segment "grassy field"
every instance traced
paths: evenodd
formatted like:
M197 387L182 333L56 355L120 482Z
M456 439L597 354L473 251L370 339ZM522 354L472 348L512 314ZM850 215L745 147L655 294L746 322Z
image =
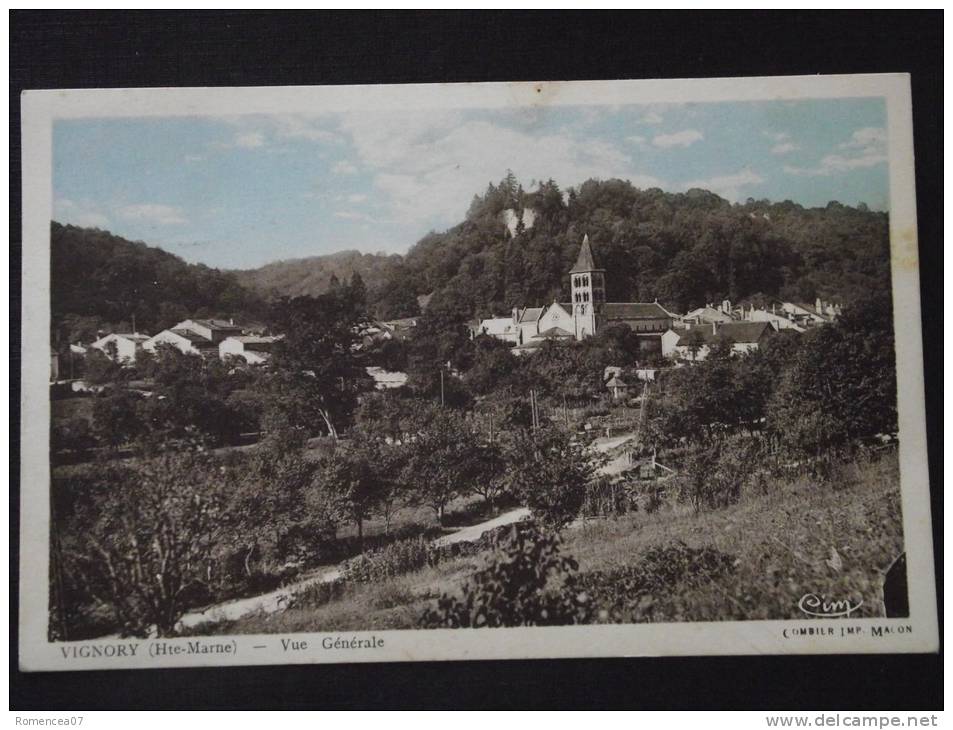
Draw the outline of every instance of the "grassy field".
M732 507L695 514L690 507L668 504L655 513L635 513L617 519L591 520L564 531L562 551L578 559L579 577L589 584L608 586L608 595L594 596L613 608L596 613L596 620L625 622L740 620L804 618L797 603L806 592L862 604L853 616L882 616L880 585L883 571L903 549L896 456L890 453L879 460L848 464L829 482L819 485L806 478L770 485L767 494L749 494ZM424 609L443 592L459 591L466 578L486 561L486 554L449 560L433 567L369 585L344 585L339 596L267 616L249 616L240 620L198 627L189 633L277 633L414 628ZM673 569L666 572L663 591L621 596L619 575L640 575L647 554L661 549L675 555L684 548L707 548L726 568L715 573Z

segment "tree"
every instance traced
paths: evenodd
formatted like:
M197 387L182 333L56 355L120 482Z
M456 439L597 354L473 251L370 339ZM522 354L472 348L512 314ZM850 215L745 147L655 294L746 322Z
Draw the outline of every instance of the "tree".
M123 367L106 354L97 349L89 348L85 357L84 368L84 378L89 384L100 385L122 382L124 374Z
M531 509L535 518L550 528L559 529L569 524L578 515L584 501L586 484L595 476L599 459L568 433L554 427L545 427L534 431L518 430L504 443L506 470L505 482L507 489Z
M352 275L347 290L348 305L352 308L356 318L362 318L366 315L367 303L367 288L359 272L355 270Z
M363 525L371 516L383 494L386 485L382 474L375 469L375 450L370 442L351 444L347 450L338 450L329 457L323 460L314 477L320 482L323 493L329 496L333 502L335 511L343 517L345 521L353 523L357 528L360 548L363 553Z
M692 328L688 333L686 339L686 346L691 356L692 361L696 361L699 352L705 345L705 338L703 333L697 328Z
M768 425L773 434L802 453L818 455L833 448L843 447L862 439L894 433L897 427L896 394L896 365L893 330L892 304L889 293L875 295L846 309L836 322L816 328L804 334L802 344L788 368L783 374L768 407Z
M223 502L220 477L207 461L192 454L179 454L141 463L134 472L123 468L108 470L74 511L68 523L70 538L65 545L70 565L79 573L87 593L111 607L124 634L146 636L152 626L160 637L173 635L190 595L197 590L208 590L215 575Z
M317 465L305 457L303 450L304 442L299 433L288 429L270 432L248 458L241 461L228 471L231 506L228 527L236 548L243 550L246 575L251 573L251 559L256 555L273 564L298 559L310 553L315 546L333 537L336 521L331 497L324 493L315 493L314 485Z
M453 410L430 406L417 414L416 422L410 426L407 445L407 459L403 479L421 503L431 506L439 523L443 524L445 508L450 501L468 491L472 482L485 476L483 469L487 466L481 457L480 446L474 429L465 416Z
M519 365L508 344L498 339L488 336L479 336L474 342L474 352L473 361L464 378L465 383L474 393L484 395L506 386L508 382L516 372Z
M143 424L139 416L137 405L141 397L131 392L116 388L111 388L95 399L93 405L93 428L97 438L101 442L115 448L127 443L135 441L143 431Z
M276 344L272 360L272 377L262 379L270 413L267 420L272 424L278 422L316 432L319 420L330 437L337 438L339 427L349 416L354 407L357 393L365 376L358 366L354 354L356 315L338 296L328 295L315 298L301 297L280 300L274 305L273 320L277 329L286 335Z

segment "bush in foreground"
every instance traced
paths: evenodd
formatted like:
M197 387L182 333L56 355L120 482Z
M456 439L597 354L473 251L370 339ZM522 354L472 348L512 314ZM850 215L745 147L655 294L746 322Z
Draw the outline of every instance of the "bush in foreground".
M579 566L573 558L559 554L559 537L532 523L519 523L510 527L506 535L497 541L498 551L485 568L477 572L465 586L462 597L443 595L435 608L428 609L421 618L420 625L426 628L468 628L574 624L586 622L590 614L585 594L576 589L575 572Z

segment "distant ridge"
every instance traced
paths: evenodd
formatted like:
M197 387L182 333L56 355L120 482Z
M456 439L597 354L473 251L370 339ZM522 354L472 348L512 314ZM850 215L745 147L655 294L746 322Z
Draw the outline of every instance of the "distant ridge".
M364 253L354 250L346 250L331 254L276 261L254 269L230 271L242 285L267 298L282 296L316 296L327 292L331 287L333 276L342 284L349 282L356 271L369 289L378 289L402 262L402 257L397 254L378 254Z

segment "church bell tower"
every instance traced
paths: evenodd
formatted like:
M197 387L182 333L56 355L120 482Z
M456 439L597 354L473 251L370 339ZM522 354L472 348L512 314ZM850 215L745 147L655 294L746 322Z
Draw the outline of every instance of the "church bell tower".
M581 340L596 333L598 316L605 301L604 269L598 268L589 241L587 234L583 240L576 263L570 271L573 313L576 340Z

